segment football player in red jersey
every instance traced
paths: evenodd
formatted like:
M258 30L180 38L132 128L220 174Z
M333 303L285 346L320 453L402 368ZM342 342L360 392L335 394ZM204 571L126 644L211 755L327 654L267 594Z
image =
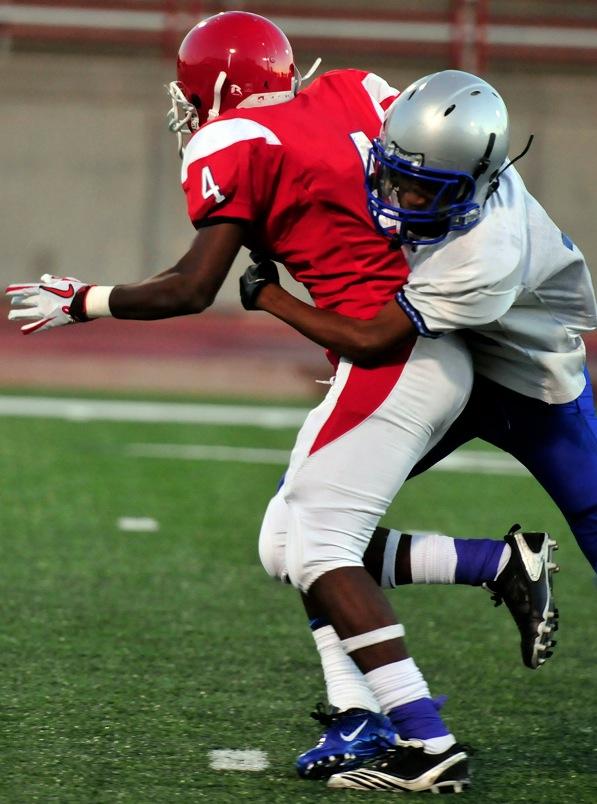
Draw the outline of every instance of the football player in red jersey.
M352 190L363 184L364 162L370 140L378 134L383 114L398 94L383 79L361 70L342 70L328 73L297 94L300 80L286 36L266 18L242 12L229 12L207 19L191 30L179 48L178 79L170 88L173 104L171 127L181 138L182 180L190 217L198 232L188 252L172 267L143 282L112 287L89 285L73 278L44 275L41 282L13 284L6 290L13 300L12 320L22 320L25 334L105 316L146 320L201 312L212 303L241 245L279 259L309 291L317 307L365 320L374 316L406 281L406 261L375 231L363 195ZM323 655L331 647L352 659L366 678L372 695L342 702L345 716L318 755L308 751L297 766L301 775L322 778L391 748L400 736L401 753L385 787L397 790L461 790L468 782L467 757L439 715L422 675L406 649L403 630L378 586L362 565L371 532L419 458L436 443L464 407L473 380L469 356L458 336L450 335L435 343L413 337L374 368L362 368L332 355L337 377L325 400L310 413L297 438L286 480L267 510L262 531L275 532L281 517L285 531L285 571L316 617L313 634L326 632L317 645ZM505 543L484 541L483 562L491 581L509 560ZM275 550L266 549L262 539L261 556L268 570L276 561ZM183 150L182 139L185 129L193 135Z

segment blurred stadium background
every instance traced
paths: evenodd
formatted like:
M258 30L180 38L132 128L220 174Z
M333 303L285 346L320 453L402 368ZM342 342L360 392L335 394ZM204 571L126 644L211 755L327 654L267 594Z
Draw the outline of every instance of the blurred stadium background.
M281 0L262 3L177 0L17 0L0 4L2 214L0 218L0 281L35 279L43 272L72 275L108 284L137 280L172 264L186 249L192 234L178 180L179 166L173 139L164 126L168 102L162 85L173 77L176 48L184 33L202 17L234 7L264 13L286 29L303 72L319 54L324 58L320 70L357 65L377 71L400 88L423 73L451 66L479 72L498 87L509 105L513 122L512 153L522 148L530 131L537 135L532 150L519 166L525 180L554 218L580 244L592 266L597 266L594 188L597 184L597 162L593 157L597 133L597 4L592 0L399 0ZM212 311L191 323L175 321L141 326L102 322L76 333L64 332L26 340L1 317L2 385L95 385L205 392L304 396L314 393L313 376L326 376L327 366L318 349L265 317L239 313L236 276L247 260L243 254Z

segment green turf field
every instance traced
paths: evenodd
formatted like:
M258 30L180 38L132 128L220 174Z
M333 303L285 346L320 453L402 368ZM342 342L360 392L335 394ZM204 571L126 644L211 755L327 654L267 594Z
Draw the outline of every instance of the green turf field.
M1 534L0 803L16 802L214 802L348 802L393 800L392 794L328 792L322 783L300 781L293 771L294 756L315 742L320 728L307 714L322 694L317 657L294 591L267 579L257 560L256 540L261 514L282 470L278 465L130 457L124 450L128 443L200 444L287 450L293 443L294 431L250 427L65 421L13 417L0 420ZM493 609L487 593L468 588L403 588L390 593L412 651L435 693L449 694L445 717L461 741L475 746L473 787L461 800L472 802L546 802L597 802L597 586L555 507L530 478L437 472L408 483L385 521L405 528L438 529L462 535L499 535L517 519L529 529L549 528L559 540L562 571L555 579L561 622L557 655L536 674L520 664L515 628L504 608ZM222 748L266 751L270 767L258 772L213 770L209 752ZM156 518L159 532L122 532L115 523L122 516Z

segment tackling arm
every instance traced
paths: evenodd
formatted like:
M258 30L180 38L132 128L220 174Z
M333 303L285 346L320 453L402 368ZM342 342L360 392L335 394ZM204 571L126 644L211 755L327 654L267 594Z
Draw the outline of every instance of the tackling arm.
M317 309L301 301L273 282L263 285L255 301L255 308L268 312L291 326L310 339L339 355L343 355L355 363L366 364L374 362L396 348L406 339L416 334L416 330L411 321L393 299L373 319L363 320L348 317L335 312Z

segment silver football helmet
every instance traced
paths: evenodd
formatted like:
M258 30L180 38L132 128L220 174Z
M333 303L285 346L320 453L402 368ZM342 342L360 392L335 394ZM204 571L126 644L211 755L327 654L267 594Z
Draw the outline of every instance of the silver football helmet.
M457 70L445 70L417 80L401 93L388 112L380 138L374 142L370 157L368 175L369 207L377 226L387 235L395 237L397 230L402 243L438 243L451 231L469 229L478 222L484 202L497 185L498 174L507 156L509 145L508 113L503 100L493 87L477 76Z

